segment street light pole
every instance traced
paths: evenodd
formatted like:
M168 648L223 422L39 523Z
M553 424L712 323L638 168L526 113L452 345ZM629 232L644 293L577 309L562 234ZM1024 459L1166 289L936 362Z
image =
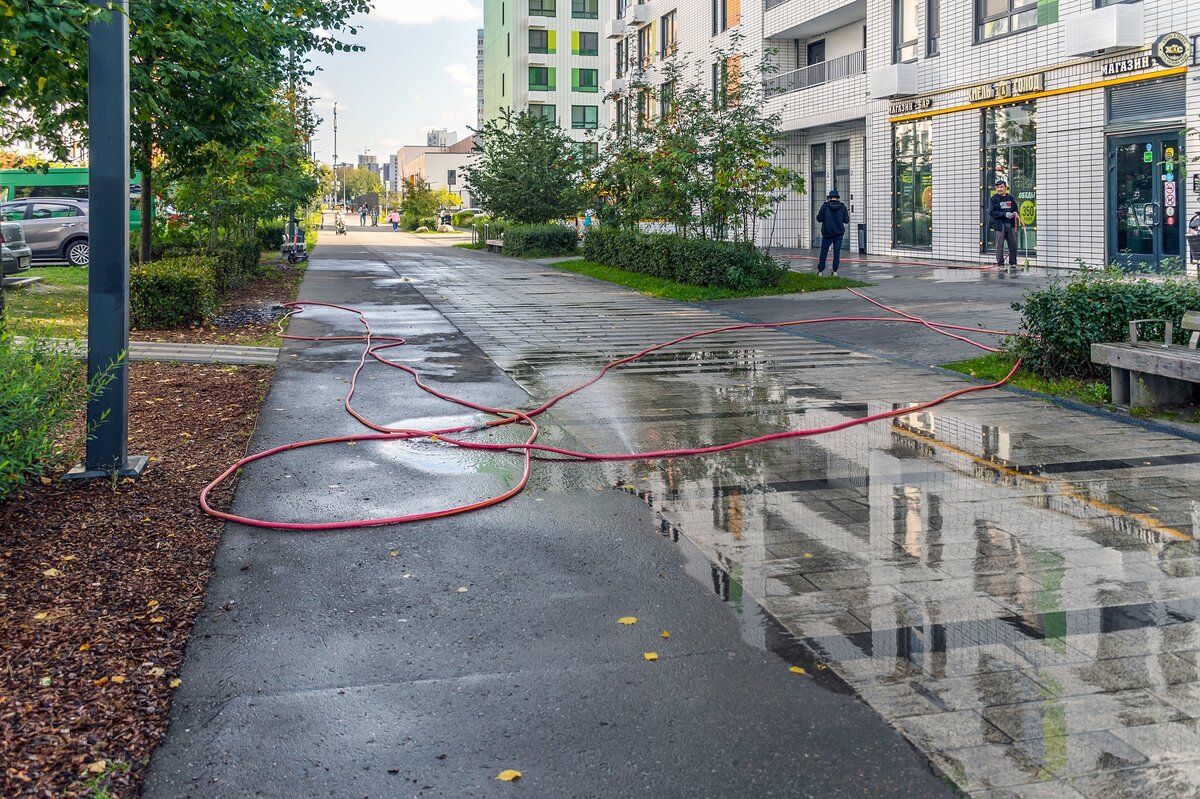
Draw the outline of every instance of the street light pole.
M88 296L88 379L94 385L105 383L88 401L86 416L88 433L84 463L67 473L72 479L139 477L147 463L147 456L128 456L128 368L130 224L129 217L130 158L129 103L128 0L93 0L93 5L111 10L89 23L88 64L89 183L90 213ZM150 225L150 197L143 196L141 225Z
M338 193L338 166L337 143L337 102L334 100L333 107L333 172L334 176L333 189L333 194L334 204L337 205Z

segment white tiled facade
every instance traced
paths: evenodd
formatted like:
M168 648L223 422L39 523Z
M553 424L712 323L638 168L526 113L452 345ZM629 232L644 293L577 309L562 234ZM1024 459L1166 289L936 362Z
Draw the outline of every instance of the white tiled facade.
M1164 195L1121 194L1110 171L1118 138L1142 146L1138 139L1178 133L1177 153L1200 155L1200 0L1148 0L1111 7L1105 0L1012 0L1011 6L1035 8L1036 27L976 42L975 3L956 0L702 0L649 0L641 16L654 20L675 9L680 52L700 63L713 48L727 45L732 30L712 36L713 18L723 6L740 6L740 46L751 60L760 58L776 67L764 107L781 115L789 162L805 175L809 193L787 199L761 242L784 247L813 247L812 218L820 202L821 180L814 172L813 145L824 145L826 190L834 184L834 147L849 155L849 169L838 171L838 188L852 215L846 246L857 250L859 225L865 225L866 251L874 255L936 260L991 261L993 254L983 251L985 188L983 129L985 108L1032 101L1036 109L1036 139L1031 150L1037 180L1024 191L1035 224L1026 228L1022 255L1038 265L1067 266L1108 263L1120 256L1115 231L1135 196L1141 224L1157 216L1157 230L1174 234L1200 206L1187 165L1164 177L1161 165L1155 179L1175 177L1174 221L1169 228ZM915 247L894 243L894 124L928 118L931 132L932 188L918 195L923 208L932 214L932 239ZM1166 80L1178 101L1125 121L1109 114L1110 95ZM915 16L915 39L902 64L894 64L894 12L902 4ZM1155 57L1154 43L1174 31L1190 51L1178 67ZM972 96L972 89L984 84L1025 90L1006 99ZM632 0L624 11L626 42L637 42ZM1180 242L1157 248L1155 258L1165 259ZM1080 34L1104 46L1103 51L1079 45ZM1106 71L1105 64L1127 61L1125 69ZM930 34L936 30L937 53L931 53ZM936 27L931 27L931 10L940 7ZM652 84L656 65L646 72Z
M608 108L603 99L603 83L610 70L610 49L604 40L603 25L612 15L612 0L485 0L483 39L483 121L497 118L505 108L519 112L526 109L553 106L555 122L575 139L583 141L590 131L600 129L608 125ZM545 68L553 73L554 87L550 91L531 87L531 68ZM547 33L552 39L553 53L531 53L530 31ZM573 52L579 34L590 34L596 37L597 50L595 56ZM575 70L594 70L596 87L593 92L575 84ZM594 108L594 127L581 127L580 122L592 125L591 118L573 119L573 107Z

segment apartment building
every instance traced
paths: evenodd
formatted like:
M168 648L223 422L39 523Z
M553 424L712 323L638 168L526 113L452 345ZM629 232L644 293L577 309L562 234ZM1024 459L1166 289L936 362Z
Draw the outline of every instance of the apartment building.
M1034 263L1057 266L1115 262L1159 269L1184 255L1186 221L1200 206L1200 181L1185 154L1200 155L1196 123L1200 116L1200 4L1191 0L977 0L955 3L938 0L649 0L643 3L619 1L605 30L614 50L614 73L607 88L620 91L632 65L650 82L672 51L701 64L736 33L746 54L738 71L744 80L762 80L767 111L781 115L788 162L805 176L807 193L788 197L762 243L804 249L820 243L813 216L828 190L837 187L851 214L852 228L844 246L878 255L985 262L994 258L984 211L997 179L1007 180L1023 219L1018 248ZM714 87L730 66L710 62ZM758 76L746 63L768 63L772 72Z
M477 130L482 128L484 119L484 29L481 28L477 30L477 93L476 126Z
M520 112L527 108L552 120L578 140L585 140L587 134L608 125L608 112L601 86L610 68L610 48L603 45L601 30L604 21L612 16L612 0L484 0L484 119L497 118L505 107Z

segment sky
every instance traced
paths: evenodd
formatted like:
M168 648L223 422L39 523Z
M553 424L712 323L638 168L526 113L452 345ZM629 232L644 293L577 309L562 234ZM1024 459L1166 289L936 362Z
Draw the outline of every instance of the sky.
M318 162L331 163L333 154L333 102L337 101L338 119L337 160L354 163L358 154L371 153L382 163L403 145L425 145L428 130L447 128L465 138L476 117L476 35L482 24L482 0L374 0L374 11L352 21L359 33L344 40L366 46L366 52L312 54L312 64L320 70L312 78L316 112L322 119L313 145Z

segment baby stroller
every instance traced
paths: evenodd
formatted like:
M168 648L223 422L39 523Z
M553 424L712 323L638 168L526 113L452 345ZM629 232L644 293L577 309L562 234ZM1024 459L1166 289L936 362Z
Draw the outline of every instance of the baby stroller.
M339 215L335 221L335 235L346 235L347 233L346 225L344 219Z

